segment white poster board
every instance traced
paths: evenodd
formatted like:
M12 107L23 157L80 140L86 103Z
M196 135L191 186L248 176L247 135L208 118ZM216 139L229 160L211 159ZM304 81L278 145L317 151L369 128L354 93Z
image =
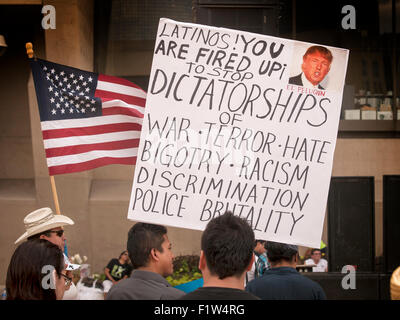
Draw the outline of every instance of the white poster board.
M312 44L234 30L178 22L167 19L160 19L154 53L140 143L127 219L138 221L199 230L203 230L211 219L228 210L250 222L257 238L312 247L319 247L321 238L334 155L348 55L348 50L324 46L333 55L329 71L322 82L315 88L289 83L289 78L302 73L303 55ZM323 71L313 71L316 78Z

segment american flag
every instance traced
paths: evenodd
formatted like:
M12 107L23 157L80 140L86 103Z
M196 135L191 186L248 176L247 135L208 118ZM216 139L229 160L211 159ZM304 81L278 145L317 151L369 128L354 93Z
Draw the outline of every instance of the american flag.
M135 165L146 98L146 92L136 85L124 79L85 71L39 59L30 60L38 102L44 144L49 172L52 175L84 171L111 164L122 164Z

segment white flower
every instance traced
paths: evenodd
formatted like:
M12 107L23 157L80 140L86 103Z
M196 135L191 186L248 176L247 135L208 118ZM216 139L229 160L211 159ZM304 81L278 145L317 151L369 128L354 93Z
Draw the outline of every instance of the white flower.
M84 255L82 259L79 253L78 253L74 255L70 258L71 263L80 264L81 264L87 261L89 257L85 256Z
M82 263L82 259L79 254L75 254L74 258L73 256L75 263L80 264Z

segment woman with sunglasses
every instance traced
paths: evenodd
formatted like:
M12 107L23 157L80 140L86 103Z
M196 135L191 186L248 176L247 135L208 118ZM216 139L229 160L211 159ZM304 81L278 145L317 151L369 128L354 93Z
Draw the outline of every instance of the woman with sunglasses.
M71 279L66 274L63 254L58 246L44 239L38 239L25 242L18 246L13 255L10 262L7 273L6 284L7 300L61 300L65 291L71 284Z
M72 220L66 216L57 214L56 216L50 208L42 208L29 213L24 219L24 223L26 231L15 243L19 243L24 240L33 241L31 240L44 239L58 246L64 254L65 264L68 264L66 275L72 279L72 271L78 268L80 266L71 264L67 256L64 252L66 241L65 233L63 228L66 226L75 224ZM64 300L76 300L78 297L76 286L72 282L64 296Z

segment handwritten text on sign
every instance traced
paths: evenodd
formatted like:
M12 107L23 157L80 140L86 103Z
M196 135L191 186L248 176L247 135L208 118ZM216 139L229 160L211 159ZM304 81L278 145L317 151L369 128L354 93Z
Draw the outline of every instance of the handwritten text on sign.
M347 60L347 50L330 48L333 56L328 87L324 90L289 83L290 72L301 60L305 50L310 44L233 30L177 22L161 18L156 41L140 144L128 216L132 220L192 229L203 230L210 219L229 210L249 221L258 238L316 247L320 242L332 167Z

